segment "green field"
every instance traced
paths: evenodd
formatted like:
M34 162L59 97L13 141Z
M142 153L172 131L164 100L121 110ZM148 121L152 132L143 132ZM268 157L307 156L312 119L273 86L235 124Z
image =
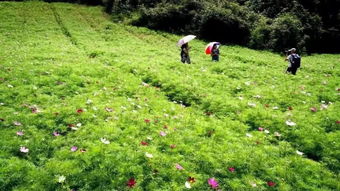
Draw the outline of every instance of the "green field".
M340 66L340 55L322 55L302 56L302 67L295 76L283 73L287 65L283 56L265 51L257 51L237 46L221 46L221 62L215 63L203 53L206 42L196 39L190 43L192 64L188 65L180 63L179 49L176 44L180 36L111 22L109 16L103 13L101 7L89 7L71 4L31 2L0 2L0 190L34 191L59 190L188 190L184 184L190 185L192 190L280 190L340 190ZM215 189L207 183L212 177L219 183Z

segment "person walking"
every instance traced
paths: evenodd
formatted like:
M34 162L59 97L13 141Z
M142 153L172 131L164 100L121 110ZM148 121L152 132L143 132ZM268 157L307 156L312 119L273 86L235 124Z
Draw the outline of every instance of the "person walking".
M293 48L289 50L288 51L288 55L286 59L284 60L288 61L288 67L286 71L286 73L290 73L294 75L296 75L296 73L301 64L301 58L297 53L296 55L296 50L297 49Z
M220 55L218 45L216 42L213 46L211 53L212 59L212 61L216 61L215 62L219 61L219 53Z
M186 43L181 46L181 51L180 56L181 54L181 60L184 65L186 63L189 64L191 63L189 53L190 48L188 44L189 43Z

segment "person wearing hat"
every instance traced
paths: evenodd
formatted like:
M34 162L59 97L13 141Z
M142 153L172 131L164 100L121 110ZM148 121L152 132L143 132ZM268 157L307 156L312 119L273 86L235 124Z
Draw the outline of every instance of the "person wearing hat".
M296 75L297 69L300 68L301 61L301 57L297 54L296 53L296 49L294 48L290 48L292 49L288 50L288 55L286 59L284 60L288 61L289 65L288 63L288 69L287 67L286 73L290 73L294 75Z

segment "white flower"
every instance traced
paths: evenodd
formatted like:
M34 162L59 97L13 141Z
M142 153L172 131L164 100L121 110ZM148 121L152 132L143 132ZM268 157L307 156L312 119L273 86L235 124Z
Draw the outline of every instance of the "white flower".
M256 95L252 97L259 99L262 97L259 95Z
M278 110L280 108L276 106L275 107L274 105L273 110Z
M252 134L246 133L246 136L251 138L252 137L254 136L250 135Z
M9 84L6 86L9 88L13 88L13 86Z
M191 186L190 182L186 181L185 183L185 187L189 189L191 188Z
M239 96L238 99L242 100L245 99L241 96Z
M147 158L153 158L153 155L151 154L146 152L145 155Z
M150 87L148 86L150 85L144 82L142 82L142 86L146 87Z
M0 103L0 106L4 105L4 103Z
M320 109L321 110L326 110L328 107L329 106L325 104L321 104Z
M256 104L254 103L248 102L248 106L252 107L256 107Z
M63 176L59 176L58 178L58 182L61 183L65 182L66 178L66 177L62 175Z
M277 132L274 132L274 136L279 137L281 137L281 134Z
M21 122L15 121L12 123L16 126L21 126L23 124L19 123Z
M83 125L81 123L77 123L76 125L77 127L81 127Z
M301 156L304 154L304 153L297 150L296 153Z
M20 147L20 152L24 153L28 153L29 151L29 149L25 147Z
M245 85L249 86L250 84L251 86L251 82L247 81L246 83L245 81Z
M257 184L255 183L251 183L252 188L253 187L257 187Z
M92 107L93 110L96 111L99 109L96 107Z
M86 105L87 103L88 105L93 103L93 101L89 99L86 101Z
M110 141L105 138L102 138L100 139L103 144L110 144Z
M147 137L148 140L152 140L152 137Z
M286 125L291 126L296 126L296 123L293 122L289 120L287 120L286 123Z
M271 132L268 130L264 130L264 133L269 134Z

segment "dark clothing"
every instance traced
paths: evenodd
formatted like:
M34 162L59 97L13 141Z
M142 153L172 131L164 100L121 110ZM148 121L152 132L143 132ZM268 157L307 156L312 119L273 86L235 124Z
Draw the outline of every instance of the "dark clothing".
M180 52L181 57L181 61L182 63L186 63L190 64L191 63L189 54L189 50L188 49L190 48L186 47L182 47L181 54Z
M296 75L296 73L298 68L293 66L292 67L288 67L286 72L291 73L294 75Z
M219 61L219 49L215 48L217 49L213 49L211 53L212 59L212 61Z
M294 75L296 75L297 70L300 66L300 63L295 63L294 61L296 57L300 58L300 56L299 55L294 53L294 54L289 55L287 58L287 59L289 63L288 67L286 71L286 72L291 73Z

